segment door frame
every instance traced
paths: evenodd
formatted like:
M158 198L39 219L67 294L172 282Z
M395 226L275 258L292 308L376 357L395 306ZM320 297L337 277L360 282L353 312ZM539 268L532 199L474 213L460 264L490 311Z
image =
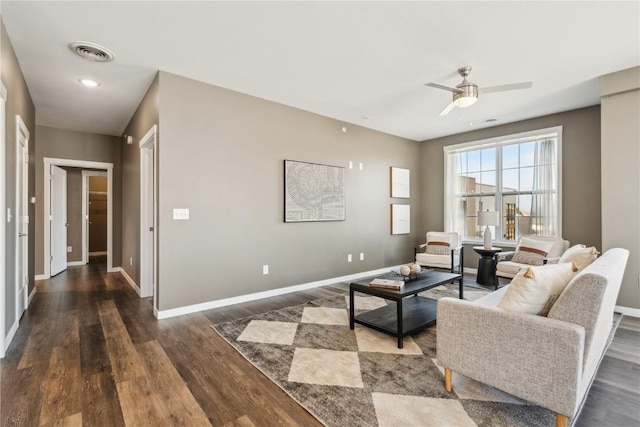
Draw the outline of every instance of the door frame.
M88 228L89 214L88 210L89 196L89 177L96 176L107 177L107 171L83 170L81 171L82 177L82 243L82 263L87 264L89 260L89 232ZM109 204L109 193L107 196Z
M20 115L16 114L16 135L15 139L16 143L16 166L15 209L16 237L14 248L15 248L15 285L16 297L15 324L19 326L19 321L23 312L28 308L29 302L28 258L28 249L29 245L28 234L28 225L26 238L22 251L22 255L19 255L21 245L19 233L22 221L26 220L26 224L29 223L28 176L28 172L29 144L30 134L25 124ZM19 291L23 277L19 277L21 272L26 273L27 281L22 303L20 299ZM20 165L22 159L21 155L21 151L26 152L26 162L27 166ZM18 176L21 172L23 176L22 179ZM18 309L24 307L24 311ZM19 265L22 259L22 266Z
M108 195L107 212L107 271L112 272L119 271L119 268L113 268L113 163L54 158L44 157L44 201L43 205L44 217L44 243L43 264L44 268L43 275L38 277L44 279L50 278L50 211L51 207L50 186L50 165L81 168L106 170L107 174L107 191Z
M6 226L7 222L6 213L6 147L5 106L7 98L7 90L3 82L0 81L0 242L6 242ZM0 245L0 358L5 357L5 342L6 328L5 324L6 302L6 246L4 243Z
M154 300L153 305L157 310L157 273L158 261L157 192L157 125L153 125L150 129L141 139L139 143L140 155L140 283L141 297L147 297L153 295ZM153 242L150 246L145 234L150 227L153 227ZM150 278L149 273L149 262L153 263L153 271ZM148 221L151 216L152 221Z

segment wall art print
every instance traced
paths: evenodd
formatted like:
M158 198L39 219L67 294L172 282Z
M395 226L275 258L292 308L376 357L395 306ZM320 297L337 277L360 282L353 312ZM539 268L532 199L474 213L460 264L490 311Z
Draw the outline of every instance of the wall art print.
M344 167L326 165L289 160L284 160L284 184L285 188L284 217L285 222L334 221L341 221L346 220L345 183L346 176Z

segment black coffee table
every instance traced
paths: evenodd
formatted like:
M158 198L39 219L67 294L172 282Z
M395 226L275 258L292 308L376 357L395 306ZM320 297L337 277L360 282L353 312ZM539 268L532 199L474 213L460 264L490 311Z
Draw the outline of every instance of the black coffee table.
M419 278L408 282L399 291L368 286L373 278L358 280L350 284L350 329L354 330L354 324L357 323L394 336L398 337L398 348L403 348L403 337L417 332L435 323L437 300L421 297L416 294L437 286L455 281L459 281L459 298L463 299L463 282L461 274L433 271L422 273ZM354 316L354 292L358 292L379 297L397 302L389 305ZM398 277L382 276L380 278L399 280Z

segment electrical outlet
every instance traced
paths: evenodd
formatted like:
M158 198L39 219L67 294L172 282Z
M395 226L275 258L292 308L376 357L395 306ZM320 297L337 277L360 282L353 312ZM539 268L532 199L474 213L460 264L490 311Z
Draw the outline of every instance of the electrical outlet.
M130 264L132 267L133 263L133 259L134 258L130 257Z
M352 262L352 254L348 254L347 258L347 262L350 262L348 263Z
M269 273L269 265L263 265L262 267L263 275L268 275Z
M174 208L173 211L173 219L176 220L189 220L189 210L188 208L184 209L185 208L180 209Z
M72 246L67 246L67 253L71 253L72 251Z
M364 164L360 162L359 165L359 170L362 171L363 171L364 167Z
M360 253L360 261L363 261L364 259L364 253Z

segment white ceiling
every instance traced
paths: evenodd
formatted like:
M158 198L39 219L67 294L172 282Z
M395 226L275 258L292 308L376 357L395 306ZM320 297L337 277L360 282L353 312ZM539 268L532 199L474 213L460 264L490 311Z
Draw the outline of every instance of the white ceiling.
M1 13L36 107L37 124L120 136L158 70L162 70L406 138L422 140L598 104L598 76L640 64L640 2L454 2L120 2L19 2L2 0ZM451 100L451 94L423 85L433 81L455 86L460 80L455 69L469 64L474 68L469 79L481 87L533 80L533 89L482 95L475 105L440 118L438 114ZM117 58L111 63L92 63L72 54L67 45L74 41L91 41L113 50ZM77 81L88 76L102 83L97 89L87 89ZM494 123L483 123L490 118L499 119Z

